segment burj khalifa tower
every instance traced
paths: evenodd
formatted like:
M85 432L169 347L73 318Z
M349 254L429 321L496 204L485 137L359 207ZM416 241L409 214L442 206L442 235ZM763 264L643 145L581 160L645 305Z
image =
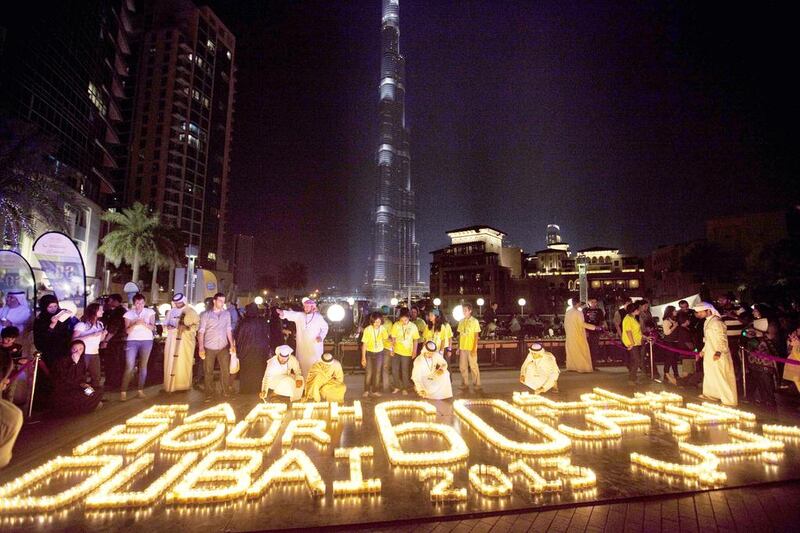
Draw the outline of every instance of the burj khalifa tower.
M405 120L405 60L399 50L399 0L383 0L381 35L382 52L379 91L379 128L380 136L377 154L377 179L374 206L373 246L370 267L371 278L369 282L373 301L379 304L387 303L393 296L407 296L409 292L417 294L424 290L424 285L420 283L419 247L415 237L415 201L410 172L409 134Z

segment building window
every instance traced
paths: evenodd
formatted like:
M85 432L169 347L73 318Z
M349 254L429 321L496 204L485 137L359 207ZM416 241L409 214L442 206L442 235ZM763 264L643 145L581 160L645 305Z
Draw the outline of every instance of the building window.
M97 109L102 116L106 116L107 112L107 106L103 101L102 96L98 88L91 82L89 82L88 89L88 95L90 99Z
M639 288L639 280L637 279L631 279L629 282L629 287L633 289L635 289Z
M216 254L213 252L209 252L207 255L208 260L216 261Z

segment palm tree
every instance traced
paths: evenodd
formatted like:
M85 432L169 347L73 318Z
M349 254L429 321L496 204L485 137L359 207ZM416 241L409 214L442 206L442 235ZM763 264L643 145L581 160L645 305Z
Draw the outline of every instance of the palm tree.
M308 282L308 269L306 265L295 261L293 261L281 266L278 275L281 285L287 289L287 300L289 297L290 288L295 290L304 288Z
M49 228L66 231L65 209L71 205L79 203L78 195L64 182L56 178L56 167L49 158L58 151L56 143L38 131L34 126L21 121L0 117L0 202L0 246L8 243L16 250L23 235L34 236L37 221Z
M107 212L101 218L105 221L111 223L113 228L103 239L98 251L102 254L117 267L123 262L130 264L132 268L132 278L134 282L138 282L140 264L150 258L152 251L156 248L155 233L160 224L160 218L158 214L151 213L145 205L137 201L132 207L123 209L119 212Z
M170 267L170 285L172 282L172 276L175 266L180 263L183 257L183 251L185 244L185 234L177 228L161 224L154 229L154 248L151 250L149 259L151 266L152 273L151 284L151 302L157 302L158 296L158 287L157 278L160 265Z

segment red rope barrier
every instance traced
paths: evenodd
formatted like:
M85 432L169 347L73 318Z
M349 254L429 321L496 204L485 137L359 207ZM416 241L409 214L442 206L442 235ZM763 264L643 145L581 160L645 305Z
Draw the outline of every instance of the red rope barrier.
M773 356L769 354L762 352L749 352L750 354L762 359L767 360L778 362L782 362L786 364L796 365L800 365L800 361Z

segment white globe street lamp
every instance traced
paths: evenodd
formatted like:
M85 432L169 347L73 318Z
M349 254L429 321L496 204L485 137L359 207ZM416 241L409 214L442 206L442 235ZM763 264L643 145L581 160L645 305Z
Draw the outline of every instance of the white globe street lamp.
M355 303L355 299L351 297L350 297L348 298L347 299L347 303L352 307Z
M329 306L326 313L327 317L331 322L335 323L339 323L344 319L345 315L345 310L340 304L334 304Z
M441 304L442 303L440 298L436 297L438 298L434 298L433 303L435 307L436 305L437 309Z
M527 303L525 299L523 298L519 298L518 302L517 302L521 309L521 315L524 315L524 307L526 304Z
M458 305L453 308L452 313L453 318L458 322L459 322L464 319L464 310L462 305Z
M479 297L476 301L476 302L479 307L479 315L482 316L482 308L485 303L485 300L481 297Z
M394 297L390 300L390 304L393 306L397 306L399 302L399 300L395 297Z
M255 303L260 306L261 304L262 306L264 302L264 298L261 296L256 296L254 299L254 303Z
M200 302L202 303L198 303L193 306L195 310L198 314L205 312L206 308L204 303Z
M340 354L339 345L339 330L340 322L345 318L345 309L339 304L336 303L328 307L326 313L327 319L333 323L334 335L334 354L338 359Z
M167 303L162 303L164 304L159 305L158 309L160 314L165 317L170 310L171 309L171 305Z

